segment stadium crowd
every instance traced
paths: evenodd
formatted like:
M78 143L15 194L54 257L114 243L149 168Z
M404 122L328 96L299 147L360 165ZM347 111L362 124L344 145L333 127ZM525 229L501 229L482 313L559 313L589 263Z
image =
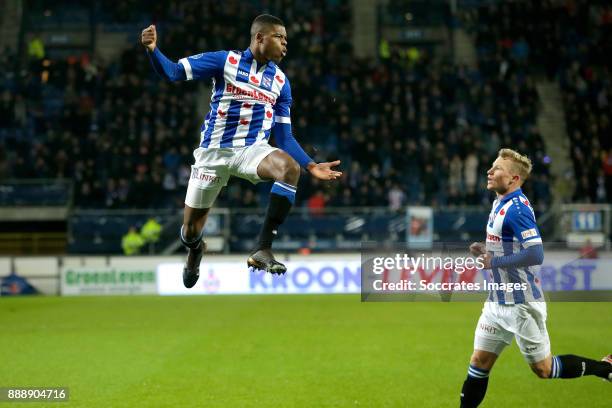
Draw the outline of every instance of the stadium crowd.
M610 125L612 110L612 77L608 58L612 53L612 5L607 1L600 0L592 1L587 0L557 1L519 0L512 2L484 2L478 7L463 13L463 20L476 36L478 49L481 58L494 58L508 61L509 65L527 68L531 71L545 74L552 80L559 81L563 98L567 131L571 144L571 156L574 166L576 187L572 201L578 202L612 202L612 131Z
M409 58L397 48L377 60L358 60L352 54L350 4L347 0L332 2L282 2L277 6L232 2L224 4L165 1L148 12L159 28L159 47L173 60L206 50L246 48L251 18L264 8L284 18L289 32L289 55L281 65L291 81L293 97L292 119L295 136L316 160L342 159L343 182L329 185L306 176L302 177L296 203L318 211L327 206L386 206L397 209L406 204L453 205L489 203L489 198L482 188L488 167L501 146L512 146L531 155L535 168L527 194L543 208L550 202L549 179L546 154L535 124L538 102L533 74L526 63L520 64L497 53L483 54L477 70L455 65L421 52L418 58ZM75 182L75 206L85 208L169 208L181 206L192 163L192 151L199 141L199 128L206 111L198 107L199 89L196 83L169 84L154 75L142 46L135 44L111 62L87 55L60 60L32 59L27 70L15 71L10 51L3 51L0 60L0 178L73 178ZM234 180L217 201L217 206L262 206L270 187ZM124 22L136 21L148 9L141 1L124 1L114 17ZM135 33L142 28L135 23Z

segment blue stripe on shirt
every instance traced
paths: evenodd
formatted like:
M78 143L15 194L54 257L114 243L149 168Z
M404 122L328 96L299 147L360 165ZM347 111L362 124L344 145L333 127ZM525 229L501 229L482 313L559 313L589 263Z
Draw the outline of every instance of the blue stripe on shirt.
M529 267L525 267L525 269L527 277L529 284L530 284L534 299L540 299L542 296L540 291L535 283L535 279L534 275L530 270L529 272Z
M206 121L210 121L210 119L214 116L216 117L216 114L218 107L219 102L224 92L225 86L225 82L223 78L215 78L215 91L211 99L211 111L208 112L205 118L204 122L201 127L201 132L206 130ZM207 147L210 142L210 132L208 132L208 138L206 146L204 146L204 142L206 139L206 134L202 141L201 146ZM213 115L214 111L215 115Z
M519 273L515 267L507 267L506 270L509 280L513 287L512 295L515 304L520 303L525 303L525 298L523 290L519 289L515 289L514 284L518 283L520 285L521 281ZM503 247L504 255L513 255L513 242L503 241Z
M240 59L236 76L236 81L241 82L248 83L249 81L250 72L251 64L252 60L245 57L244 53Z
M212 132L215 126L216 120L218 113L217 113L219 105L219 100L211 103L211 109L210 114L211 114L209 119L207 128L204 135L203 139L200 145L201 147L208 148L211 142Z
M249 129L245 142L245 146L249 146L253 144L256 140L259 131L261 130L265 112L265 105L261 104L256 104L253 108L253 112L250 124Z
M242 102L237 100L232 100L232 101L227 112L227 117L225 125L225 129L221 139L220 146L221 148L233 146L233 138L237 131L237 127L239 123L240 117L240 111L242 106Z
M493 281L497 283L502 283L501 276L498 269L497 268L493 268L491 269L493 276ZM500 290L496 290L496 295L498 299L498 303L501 304L506 304L505 300L504 291Z

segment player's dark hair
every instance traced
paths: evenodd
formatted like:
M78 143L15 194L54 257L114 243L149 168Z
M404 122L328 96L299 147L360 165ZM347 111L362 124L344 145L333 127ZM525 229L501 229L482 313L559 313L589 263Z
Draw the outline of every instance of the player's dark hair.
M274 25L285 26L284 22L279 18L272 15L266 14L261 14L254 19L252 23L250 31L250 35L253 36L257 34L262 28L266 28L270 27Z

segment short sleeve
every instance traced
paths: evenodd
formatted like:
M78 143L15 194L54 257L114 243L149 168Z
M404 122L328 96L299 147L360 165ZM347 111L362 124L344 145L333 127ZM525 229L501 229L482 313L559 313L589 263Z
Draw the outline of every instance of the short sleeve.
M282 88L279 97L276 102L274 106L275 114L275 122L281 123L291 124L290 115L290 110L292 102L291 89L290 84L288 79L285 79L285 83Z
M217 51L215 52L207 52L183 58L178 61L182 66L185 72L187 80L205 80L216 76L223 72L224 66L229 51Z
M535 244L541 244L542 241L539 230L537 226L533 212L529 207L520 204L511 206L504 220L502 231L502 239L504 242L513 241L515 237L519 242L525 246L529 246Z

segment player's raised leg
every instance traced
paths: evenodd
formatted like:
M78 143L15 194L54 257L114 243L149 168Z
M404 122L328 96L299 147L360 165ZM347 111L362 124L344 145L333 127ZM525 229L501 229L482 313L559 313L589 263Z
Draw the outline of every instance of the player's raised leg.
M296 189L300 174L300 166L293 158L283 151L276 150L264 158L257 167L257 173L260 178L266 180L274 180L264 222L259 235L256 248L247 260L248 266L263 270L275 274L282 274L286 272L286 267L275 259L271 251L272 242L278 231L279 226L284 222L295 200Z
M545 359L535 363L530 364L532 371L541 378L546 379L548 378L553 379L558 378L569 379L592 375L600 377L612 382L612 360L610 356L604 357L603 361L598 361L575 355L562 355L556 356L548 355Z
M546 326L546 304L542 302L533 302L528 305L530 313L519 313L516 320L516 330L515 337L520 350L527 361L532 371L539 377L543 379L549 379L562 378L567 379L593 375L608 379L612 372L612 365L603 361L598 361L575 355L564 355L552 356L550 348L550 341ZM516 306L517 309L524 306Z
M489 374L494 364L497 359L498 355L489 351L475 349L471 357L467 375L462 388L461 395L461 408L471 408L476 407L481 403L485 396L488 384Z

